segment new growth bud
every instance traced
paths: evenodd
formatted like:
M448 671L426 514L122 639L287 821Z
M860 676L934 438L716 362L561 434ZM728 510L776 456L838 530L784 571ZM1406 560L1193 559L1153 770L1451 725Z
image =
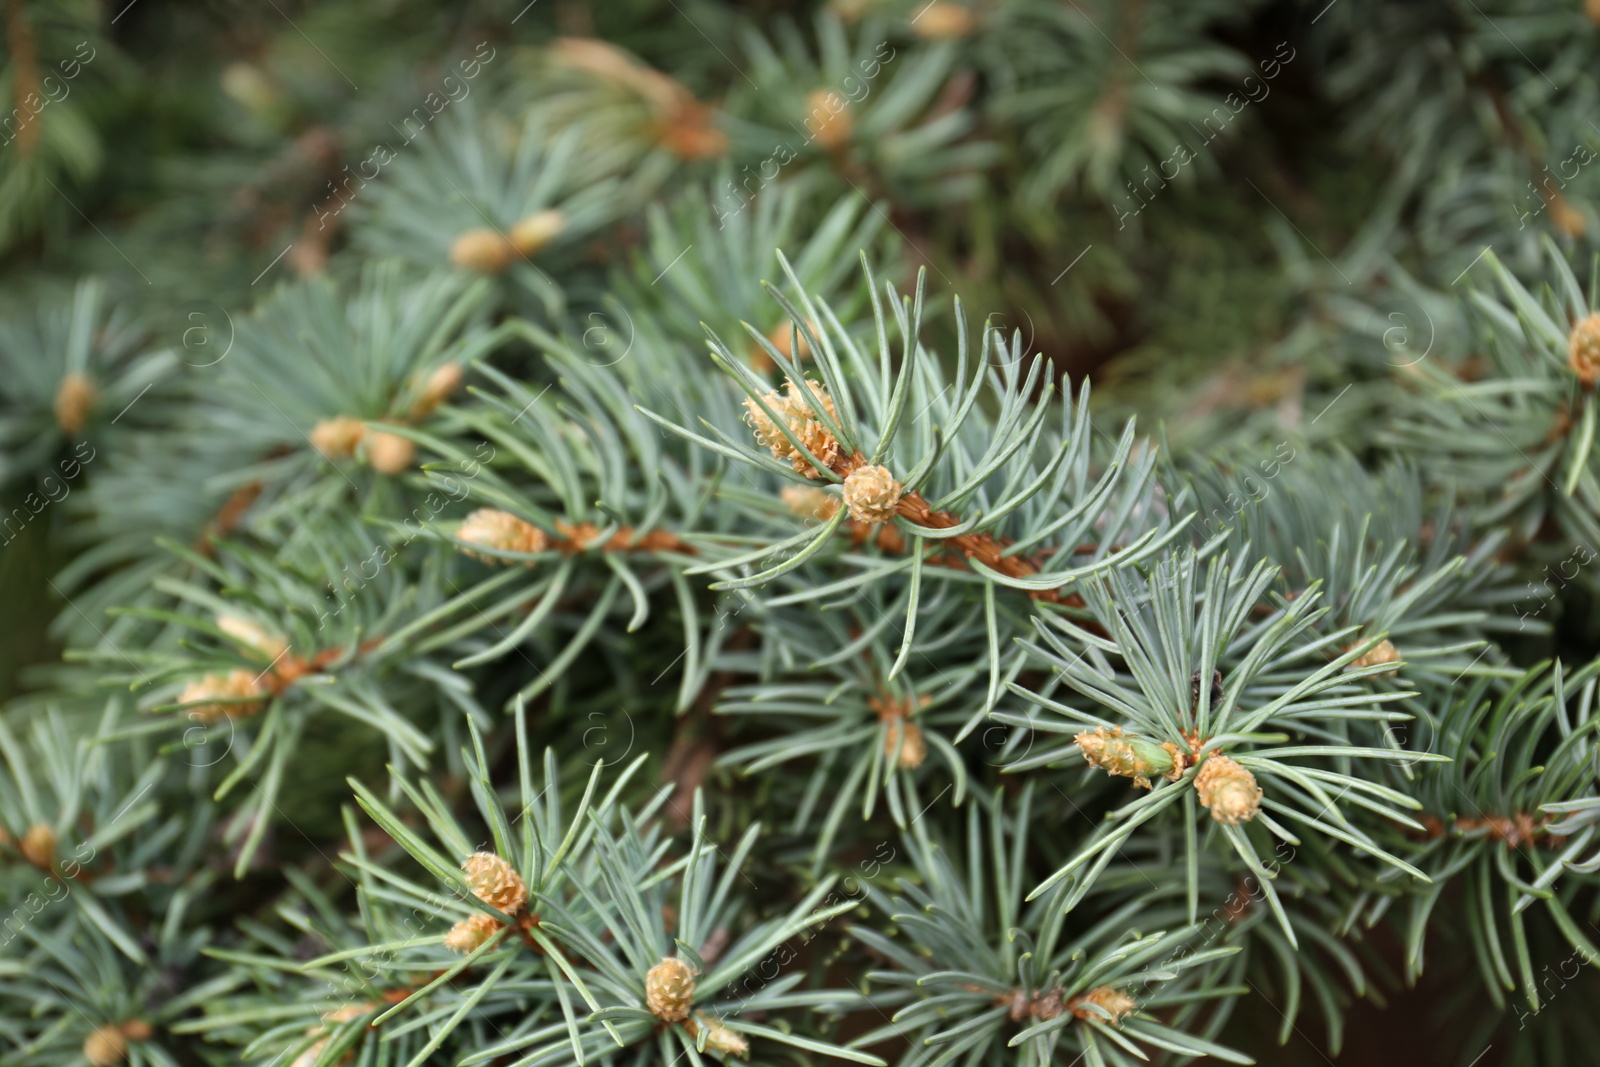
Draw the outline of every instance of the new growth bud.
M1215 820L1226 825L1235 825L1253 820L1260 811L1260 803L1263 793L1252 773L1246 768L1224 755L1213 753L1205 761L1194 781L1194 786L1202 805L1208 809Z
M647 972L645 983L646 1003L649 1010L664 1022L671 1023L681 1022L688 1018L695 988L694 971L688 963L674 957L665 957Z
M1087 762L1115 776L1131 777L1138 787L1150 788L1154 777L1163 777L1170 781L1179 780L1188 765L1188 758L1171 742L1157 743L1135 735L1127 734L1119 727L1108 729L1100 725L1095 730L1078 734L1075 739Z

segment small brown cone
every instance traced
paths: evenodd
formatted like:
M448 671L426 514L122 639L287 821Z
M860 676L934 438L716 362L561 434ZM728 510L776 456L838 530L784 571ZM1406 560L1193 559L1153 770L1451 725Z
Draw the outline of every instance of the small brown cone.
M225 718L237 718L252 715L260 711L266 690L254 673L245 669L237 669L229 672L209 674L189 682L177 697L176 703L195 705L181 710L194 721L208 724L218 722ZM207 701L235 701L244 701L237 703L203 703Z
M56 856L57 837L49 825L41 823L32 826L23 834L19 847L25 859L31 864L43 870L49 870L53 868Z
M467 954L483 945L497 930L503 928L503 924L488 914L481 912L476 913L454 924L445 936L443 943L447 949L463 954Z
M888 522L894 515L904 487L895 480L888 469L880 465L858 467L845 478L842 490L842 498L851 519L868 523Z
M647 972L645 983L647 1008L666 1023L678 1023L688 1018L695 989L695 973L688 963L674 957L665 957Z
M1600 312L1586 316L1574 326L1569 337L1569 366L1585 388L1592 388L1600 377Z
M1227 825L1235 825L1253 820L1260 811L1260 803L1263 793L1252 773L1246 768L1224 755L1214 753L1206 759L1194 781L1194 786L1202 805L1208 808L1214 820Z
M509 235L512 246L523 257L532 258L545 248L564 230L566 223L565 217L561 211L548 209L536 212L520 220L513 225Z
M450 259L456 266L484 274L494 274L502 272L509 264L514 248L510 241L493 229L479 228L467 231L456 238L450 250Z
M473 894L488 905L508 914L513 914L520 910L527 900L526 886L522 878L504 859L493 853L480 852L468 857L461 865Z
M548 546L548 537L539 528L505 511L489 508L483 508L470 513L456 530L456 540L500 551L532 554L544 551ZM514 562L500 557L463 549L464 554L488 563L503 564Z
M806 116L806 127L815 142L826 152L836 152L849 142L853 133L853 120L848 99L831 89L818 89L809 94L805 102Z
M97 1028L83 1042L82 1053L92 1067L113 1067L125 1059L127 1048L127 1039L119 1027L108 1025Z
M314 448L326 458L337 459L353 456L357 448L367 435L366 427L361 420L347 416L336 416L317 423L308 436Z
M61 430L68 435L76 435L85 424L98 396L98 390L89 376L81 372L72 372L62 378L54 402L54 410L57 423Z
M413 465L415 457L415 445L410 439L385 431L374 431L368 435L365 442L367 463L380 474L393 476L403 472Z

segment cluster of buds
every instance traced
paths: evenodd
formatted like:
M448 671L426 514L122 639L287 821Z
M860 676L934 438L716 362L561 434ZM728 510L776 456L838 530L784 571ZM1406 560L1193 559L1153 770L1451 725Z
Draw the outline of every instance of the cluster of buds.
M514 915L524 907L528 899L526 884L508 862L495 853L479 852L466 858L461 865L471 892L482 902L508 915ZM444 937L443 944L448 949L465 954L477 949L506 924L485 912L474 912L470 916L455 923Z
M451 262L461 268L483 274L497 274L502 272L517 258L528 260L537 255L561 234L566 226L565 216L559 210L548 209L535 212L515 222L507 234L490 227L473 228L462 233L453 241L449 254Z
M118 1024L110 1024L98 1027L85 1039L82 1048L83 1056L92 1067L113 1067L126 1058L129 1043L146 1041L152 1036L152 1029L147 1022L137 1019L131 1019Z
M549 539L543 531L529 522L502 510L483 507L469 514L458 527L454 537L459 541L500 552L534 554L545 551L549 546ZM504 558L464 549L465 554L488 563L508 563Z
M1600 313L1593 313L1577 322L1572 329L1569 339L1569 366L1584 387L1592 388L1600 378Z
M217 723L224 719L250 716L260 711L268 691L258 675L242 668L222 673L211 673L189 682L178 696L176 703L190 706L186 710L192 720L205 724Z
M1127 734L1119 727L1107 728L1099 725L1095 730L1077 734L1075 740L1088 763L1113 775L1133 778L1135 786L1149 789L1155 776L1176 782L1190 764L1190 758L1171 742L1156 743L1136 735Z
M308 436L316 450L330 460L352 457L362 449L367 463L381 474L396 475L412 466L415 454L415 446L409 439L386 431L369 431L362 420L342 415L319 421Z
M794 438L825 466L831 467L840 456L840 444L831 432L813 416L820 407L835 424L838 420L835 403L822 384L806 379L811 396L809 405L794 380L787 381L785 394L781 395L775 390L760 398ZM776 459L789 461L795 470L809 478L820 478L820 473L782 431L775 420L752 397L744 401L747 410L746 419L759 443L768 449Z
M91 378L86 373L74 371L65 375L60 383L54 402L54 410L58 427L67 435L76 435L85 424L98 396L98 392Z
M695 971L688 963L675 957L665 957L647 972L645 981L646 1003L648 1010L666 1023L681 1023L689 1018L695 987Z
M1194 781L1194 787L1201 803L1217 822L1227 825L1235 825L1253 820L1260 811L1263 792L1251 771L1224 755L1215 752L1206 759Z
M895 480L888 469L880 465L865 465L855 469L845 478L842 489L842 498L851 519L870 524L887 522L894 516L904 489L903 485Z

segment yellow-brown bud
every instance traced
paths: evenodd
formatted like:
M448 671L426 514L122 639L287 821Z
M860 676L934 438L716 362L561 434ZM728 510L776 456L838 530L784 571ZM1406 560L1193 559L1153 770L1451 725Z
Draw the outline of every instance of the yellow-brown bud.
M853 133L853 119L850 113L848 100L837 92L827 89L818 89L808 95L805 104L807 114L806 127L815 142L826 152L835 152L848 143Z
M130 1019L123 1022L120 1027L121 1031L128 1040L135 1042L146 1041L152 1036L153 1030L149 1023L141 1019Z
M365 444L367 462L376 471L385 475L396 475L410 468L413 464L415 456L415 445L410 439L384 431L374 431L367 436Z
M710 107L685 95L667 106L655 125L655 133L659 143L683 161L693 161L719 158L727 154L729 146L728 135L717 126L716 112Z
M645 983L647 1009L666 1023L681 1022L688 1018L695 989L695 972L689 964L675 957L665 957L647 972Z
M312 1044L293 1061L290 1067L313 1067L327 1043L324 1038Z
M269 661L274 661L287 651L289 644L286 638L270 631L253 621L230 613L222 613L215 616L218 629L241 645L258 653Z
M804 330L786 320L773 328L767 336L768 340L785 358L801 361L811 358L811 350ZM815 332L815 324L808 322L807 326ZM791 338L795 343L791 349Z
M842 505L842 501L839 496L816 487L792 485L783 487L781 491L781 498L790 511L798 516L825 522L832 519Z
M247 669L236 669L225 673L208 674L188 683L177 698L177 703L194 706L183 709L190 719L206 724L218 722L225 718L245 717L260 712L266 691L256 675Z
M424 419L442 404L460 388L464 375L461 366L456 363L445 363L434 369L423 383L409 413L411 420L418 421Z
M493 853L480 852L468 857L461 865L473 894L488 905L508 914L515 914L527 901L526 885L521 877L504 859Z
M508 239L493 229L477 228L465 232L456 238L450 250L450 259L456 266L484 274L494 274L502 272L509 264L514 248Z
M107 1025L95 1029L85 1040L82 1047L83 1055L92 1067L113 1067L125 1059L127 1048L127 1038L118 1026Z
M1349 663L1349 668L1359 668L1400 662L1403 657L1393 644L1385 638L1375 646ZM1359 641L1357 645L1347 646L1347 650L1359 646ZM1392 674L1396 672L1390 671L1383 673Z
M1206 759L1193 783L1201 804L1208 809L1215 820L1226 825L1235 825L1253 820L1259 812L1263 793L1251 771L1224 755L1213 753Z
M444 937L443 943L446 948L462 954L467 954L483 945L495 932L503 928L503 924L492 916L482 912L476 912L470 916L454 924Z
M1080 1019L1103 1018L1091 1009L1089 1005L1102 1009L1110 1018L1110 1023L1118 1026L1123 1018L1137 1009L1137 1003L1132 997L1121 991L1109 986L1100 986L1073 998L1071 1002L1073 1015Z
M739 1033L724 1025L719 1021L702 1013L697 1013L685 1023L685 1029L689 1036L697 1039L703 1028L705 1035L705 1049L721 1056L732 1055L743 1058L747 1056L749 1048L747 1040Z
M462 521L455 534L457 540L497 551L533 554L545 551L548 546L548 538L540 528L505 511L483 507L471 513ZM499 557L463 549L464 554L491 564L512 562Z
M919 724L903 719L892 719L887 721L884 742L885 757L893 759L898 749L897 766L903 769L913 769L925 762L927 751L924 734Z
M879 465L857 467L845 478L842 489L842 498L852 520L869 523L888 522L894 515L904 487L895 480L888 468Z
M69 435L76 435L85 424L98 396L98 391L90 376L81 372L71 372L61 379L54 402L54 408L57 424L63 432Z
M807 380L812 406L807 405L794 381L788 381L786 396L773 391L761 398L795 438L825 465L830 466L837 461L840 451L839 442L823 424L813 417L818 407L837 422L837 409L831 397L820 383ZM744 401L747 410L746 419L759 443L768 448L776 459L789 461L795 470L813 479L821 475L779 429L777 424L751 397Z
M1569 366L1585 388L1593 387L1600 378L1600 312L1586 316L1574 326L1569 337Z
M532 258L550 244L565 228L565 216L559 210L545 209L517 221L510 230L510 241L515 250L523 257Z
M1552 225L1564 236L1575 239L1581 238L1586 233L1587 223L1584 214L1558 192L1550 191L1545 197Z
M929 41L939 41L965 38L971 34L977 23L977 16L973 10L958 3L936 0L920 11L914 18L911 25L913 31L919 38Z
M52 828L45 823L32 825L23 835L18 848L29 863L43 870L53 869L56 855L57 838Z
M1095 730L1078 734L1075 739L1087 762L1113 775L1131 777L1138 787L1150 788L1152 777L1163 777L1170 781L1179 780L1188 764L1188 758L1171 742L1156 743L1134 735L1127 734L1119 727L1108 729L1100 725Z
M342 415L319 421L308 436L312 444L324 457L331 459L352 457L367 433L366 427L360 419Z

